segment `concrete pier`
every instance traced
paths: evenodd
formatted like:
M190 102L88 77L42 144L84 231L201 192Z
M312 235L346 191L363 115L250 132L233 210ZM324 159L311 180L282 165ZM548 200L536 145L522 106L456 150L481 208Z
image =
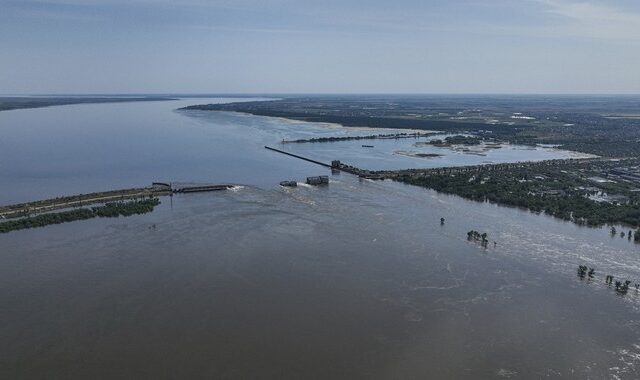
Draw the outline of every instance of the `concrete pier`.
M281 150L267 146L265 146L266 149L280 153L293 157L306 161L319 165L329 168L331 168L331 165L315 160L298 155Z

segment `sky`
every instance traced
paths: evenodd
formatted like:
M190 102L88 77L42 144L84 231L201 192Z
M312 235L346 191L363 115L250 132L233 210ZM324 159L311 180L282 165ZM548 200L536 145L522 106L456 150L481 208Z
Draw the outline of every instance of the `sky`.
M0 0L0 94L185 93L514 93L613 94L640 93L640 0L243 0Z

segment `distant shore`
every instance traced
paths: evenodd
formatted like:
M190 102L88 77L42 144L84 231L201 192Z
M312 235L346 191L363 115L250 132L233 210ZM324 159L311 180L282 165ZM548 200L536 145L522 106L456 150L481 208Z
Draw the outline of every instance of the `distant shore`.
M121 97L117 97L63 96L59 97L37 96L12 96L10 97L0 97L0 111L7 111L11 110L39 108L55 106L79 104L114 103L148 101L157 101L176 100L175 98L154 96Z

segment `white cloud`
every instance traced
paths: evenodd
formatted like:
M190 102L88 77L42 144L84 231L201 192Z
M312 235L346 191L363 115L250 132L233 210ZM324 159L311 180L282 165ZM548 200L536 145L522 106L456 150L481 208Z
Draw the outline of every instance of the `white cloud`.
M151 5L164 6L185 7L194 6L212 8L247 9L253 7L259 7L263 8L288 2L290 0L266 0L262 1L258 0L22 0L21 4L42 4L57 5L80 6L98 6L121 5Z
M548 28L552 32L562 33L569 36L625 40L640 40L640 12L612 5L609 3L562 0L534 0L545 5L547 13L562 17L563 24Z

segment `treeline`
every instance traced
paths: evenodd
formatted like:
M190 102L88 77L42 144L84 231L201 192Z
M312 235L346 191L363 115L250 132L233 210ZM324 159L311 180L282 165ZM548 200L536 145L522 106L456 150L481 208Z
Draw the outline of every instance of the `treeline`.
M153 211L156 206L160 204L159 199L155 198L136 201L107 203L106 205L89 208L85 208L55 213L43 214L0 223L0 233L6 233L17 230L35 228L53 224L58 224L80 220L85 220L97 217L110 217L129 216L137 214L144 214Z
M322 137L307 139L288 140L284 140L283 143L322 143L327 142L348 141L355 140L378 139L410 138L427 137L432 134L427 133L399 133L397 134L378 134L374 135L354 136L338 136Z
M3 97L0 101L0 111L19 109L37 108L64 105L94 103L114 103L127 102L148 101L171 100L178 100L174 98L154 96L144 96L142 97Z
M479 145L484 139L474 136L454 135L456 136L450 136L445 138L444 141L439 139L430 141L429 144L434 145Z
M58 204L64 204L75 203L82 207L82 202L91 202L86 204L87 207L91 203L101 203L92 201L101 198L111 198L111 203L121 197L121 200L128 199L133 199L145 195L151 195L159 192L149 188L132 188L130 189L125 189L67 196L58 197L54 198L35 201L4 206L0 206L0 214L11 217L28 216L31 209L37 209L41 208L54 207Z
M560 149L589 153L605 157L636 157L640 155L640 143L635 140L623 141L625 140L615 140L611 139L608 141L591 141L584 139L587 141L558 141Z
M125 216L125 217L137 214L144 214L153 211L155 207L161 203L158 198L145 199L147 200L124 202L119 202L109 203L103 206L96 207L92 207L92 211L99 217L112 217Z
M566 174L546 181L527 181L519 180L524 176L514 170L503 172L493 172L488 178L481 175L476 176L468 173L453 175L446 174L417 177L407 175L396 178L398 181L430 188L440 192L457 195L467 199L478 201L487 201L499 204L524 208L534 212L540 212L579 224L594 226L600 226L606 224L624 224L636 227L640 227L640 204L632 199L628 204L617 205L601 202L596 202L588 198L585 193L571 190L574 185ZM542 186L550 181L556 189L566 190L554 190Z
M620 106L619 101L607 105L602 111L594 112L588 99L580 99L578 103L568 106L570 110L557 106L556 101L541 108L531 100L514 103L513 99L496 109L494 104L489 104L477 99L465 106L457 101L444 108L427 100L360 99L334 98L299 98L262 102L198 105L183 108L188 109L243 112L263 116L280 117L303 121L337 123L349 127L400 128L444 131L448 133L474 133L494 140L527 145L548 144L558 145L562 148L607 157L634 157L640 155L640 120L629 118L618 119L604 116L600 113L630 112L613 110L629 109L633 107L629 105ZM481 119L451 120L452 115L464 112L470 107L481 110ZM529 114L535 117L535 122L519 120L513 124L513 119L504 116L516 110L529 109ZM486 123L490 119L497 119L498 123Z
M180 109L183 110L228 111L247 113L259 116L278 117L302 121L340 124L346 127L361 127L378 128L401 129L438 130L450 132L461 132L469 130L487 129L488 124L480 122L437 120L396 117L384 117L380 116L323 114L301 111L291 111L284 109L283 103L278 101L256 102L192 105ZM494 129L508 126L490 125Z

